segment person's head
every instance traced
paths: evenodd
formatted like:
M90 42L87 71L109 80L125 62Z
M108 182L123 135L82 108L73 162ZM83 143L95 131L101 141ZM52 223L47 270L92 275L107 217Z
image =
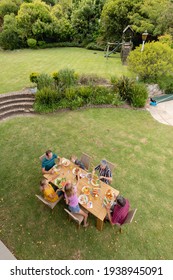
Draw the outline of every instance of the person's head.
M47 158L50 159L52 158L52 151L51 150L47 150L45 153Z
M120 195L118 195L116 199L117 204L121 206L122 207L124 207L126 203L126 202L125 198Z
M100 168L103 169L105 169L107 165L107 161L104 159L102 160L101 160L100 164Z
M40 182L40 190L43 191L46 186L47 186L48 182L46 179L42 179Z
M70 181L66 182L66 183L64 187L64 190L68 198L69 197L72 195L73 195L73 185L71 181Z
M74 163L76 162L74 161L78 158L74 155L73 154L70 158L70 160Z

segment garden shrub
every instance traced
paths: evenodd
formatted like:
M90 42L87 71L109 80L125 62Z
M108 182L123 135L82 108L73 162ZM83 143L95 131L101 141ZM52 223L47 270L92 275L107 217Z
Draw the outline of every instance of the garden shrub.
M86 47L86 49L93 50L104 51L104 47L102 47L97 44L93 42L89 43Z
M47 87L49 87L53 89L55 88L55 85L53 77L52 77L49 75L45 73L40 74L37 78L37 86L38 90L40 90L45 87L49 88Z
M141 80L147 81L149 80L153 82L156 82L158 78L164 75L168 75L168 74L173 72L173 50L166 44L164 44L160 42L151 42L145 44L145 47L143 52L141 52L141 46L137 47L135 50L131 51L129 55L127 60L129 69L138 75Z
M123 100L129 102L131 101L131 91L134 84L134 80L131 79L127 77L123 76L121 77L117 80L112 78L111 80L113 84L113 87L114 91L118 91L119 94L122 99Z
M36 48L37 42L35 39L31 38L27 39L27 45L31 48Z
M34 83L36 83L37 85L38 80L38 76L41 75L37 72L33 72L29 75L31 76L29 77L31 82Z
M47 106L55 104L58 100L58 96L57 91L49 87L43 87L43 88L39 90L36 94L36 97L35 102L43 105L49 105Z
M158 78L157 80L157 84L158 84L160 89L166 93L169 94L169 93L173 93L173 76L169 75L167 76L163 76Z
M57 82L58 87L61 92L65 92L65 89L69 87L73 86L77 83L77 79L78 77L76 73L75 75L75 71L72 69L65 68L67 69L63 69L58 72L56 80Z
M132 87L130 93L130 103L135 107L144 107L146 103L148 96L148 92L144 84L138 83L134 83Z

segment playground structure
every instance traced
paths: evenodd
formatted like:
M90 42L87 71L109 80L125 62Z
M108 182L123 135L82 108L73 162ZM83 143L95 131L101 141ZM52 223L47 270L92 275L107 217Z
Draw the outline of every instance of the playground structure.
M105 55L104 55L108 60L108 56L109 58L111 54L115 53L119 50L121 50L121 59L123 64L126 64L126 61L129 54L132 49L133 45L132 40L134 33L134 32L129 24L123 31L122 39L121 43L120 41L112 42L114 43L108 42L105 48Z

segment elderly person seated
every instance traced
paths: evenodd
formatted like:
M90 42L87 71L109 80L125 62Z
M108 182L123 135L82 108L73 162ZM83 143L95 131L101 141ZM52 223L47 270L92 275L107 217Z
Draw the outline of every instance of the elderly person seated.
M110 204L107 204L106 208L107 210L107 218L110 222L112 225L117 224L122 225L124 222L127 215L129 211L130 205L128 200L123 197L119 195L115 198L115 202L112 208Z
M101 160L100 164L94 168L93 173L94 174L97 169L99 173L99 179L106 183L106 184L110 184L112 181L112 174L110 169L108 165L107 166L107 162L105 159Z
M55 165L55 159L57 159L57 155L53 153L52 152L51 150L47 150L45 153L45 158L43 158L42 163L42 174L50 174L54 173L54 171L50 169Z

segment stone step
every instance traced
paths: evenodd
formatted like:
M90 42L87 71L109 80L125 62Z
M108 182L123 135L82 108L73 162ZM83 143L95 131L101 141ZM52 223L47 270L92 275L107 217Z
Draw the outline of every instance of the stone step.
M16 110L21 109L28 110L32 108L33 108L33 103L32 101L30 102L26 102L21 104L19 103L7 104L3 106L0 107L0 113L1 113L11 110Z
M34 103L35 99L34 97L25 97L23 98L8 99L6 99L1 101L1 98L0 101L0 108L5 105L19 103L17 104L27 103L25 102L30 102Z
M6 101L9 100L19 99L26 98L31 98L31 99L35 98L35 95L34 94L27 91L28 92L23 92L19 93L21 92L17 92L6 94L0 94L0 102Z
M0 113L0 120L2 120L12 116L23 115L30 115L34 113L34 111L31 107L31 109L20 108L15 110L10 110Z

